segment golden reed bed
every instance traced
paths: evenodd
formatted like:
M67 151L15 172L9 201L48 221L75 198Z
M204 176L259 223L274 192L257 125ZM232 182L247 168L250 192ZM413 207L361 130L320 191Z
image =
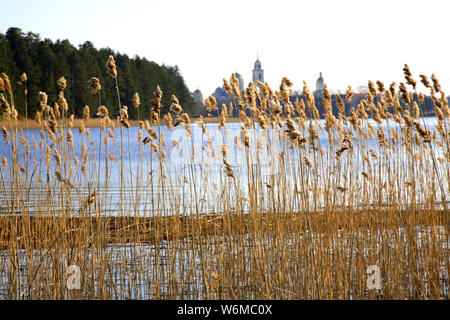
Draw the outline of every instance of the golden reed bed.
M51 248L56 242L68 244L72 243L75 247L90 247L93 243L105 245L111 244L144 243L155 244L161 241L168 241L216 236L224 236L261 233L269 235L273 235L282 230L285 236L296 234L300 235L307 230L313 233L320 233L324 232L335 233L342 229L347 232L376 226L377 228L395 230L399 228L407 228L444 227L447 235L449 231L449 217L443 210L405 209L394 210L390 209L368 209L361 210L326 212L304 212L283 214L275 213L253 214L230 214L195 216L141 217L77 217L71 218L57 217L53 218L45 217L7 216L0 217L0 249L5 249L12 246L23 249L40 248Z
M101 105L102 88L97 77L89 79L89 90L98 100L96 120L89 119L93 113L87 105L77 131L73 129L77 124L64 97L66 81L62 76L57 82L59 93L56 98L39 92L40 110L35 117L40 129L40 141L32 141L20 130L10 79L5 73L0 74L0 109L8 120L1 129L7 153L1 156L0 187L3 198L0 210L0 299L275 299L448 299L450 266L448 198L450 183L450 145L448 132L450 110L446 96L435 76L419 75L433 102L436 116L434 128L424 118L424 95L417 92L417 85L407 65L403 68L406 83L392 83L387 89L381 81L368 83L367 99L355 104L353 89L349 86L344 100L337 94L338 118L333 111L332 96L325 85L322 93L324 113L320 115L312 92L304 82L302 99L290 102L291 81L284 77L278 90L273 90L268 83L252 83L241 91L235 74L223 87L237 99L235 104L218 106L213 95L205 100L207 113L220 112L218 128L222 137L213 142L202 118L198 122L207 145L195 145L191 119L173 95L169 113L162 115L162 91L158 86L151 101L151 111L139 121L137 139L130 140L130 127L136 124L129 120L127 107L121 103L114 58L109 56L106 67L115 85L121 116L110 118L107 106ZM184 130L186 152L176 160L184 163L186 170L171 170L168 143L175 148L180 142L163 135L161 125ZM233 109L239 111L240 132L226 141L226 124ZM118 217L102 217L108 208L117 203ZM69 281L69 270L79 270L78 287ZM202 200L207 196L213 205L202 217ZM271 164L265 175L259 170L266 162L260 156L264 151ZM194 171L195 157L200 152L201 156L201 175ZM126 190L130 184L132 190L148 190L141 199ZM112 182L106 169L115 167L119 181ZM230 150L238 150L243 157L239 163L230 157ZM221 167L217 172L207 165L214 156ZM96 124L101 128L93 137L87 126ZM140 103L137 92L129 105L138 108ZM189 210L191 216L163 216ZM74 149L75 137L83 140L79 151ZM369 282L375 269L380 281ZM19 81L25 87L27 79L24 73ZM132 164L132 152L136 152L137 163ZM89 190L88 198L79 190ZM144 213L155 218L139 218ZM151 166L142 170L147 160ZM182 183L182 189L171 188ZM135 165L142 171L132 171Z

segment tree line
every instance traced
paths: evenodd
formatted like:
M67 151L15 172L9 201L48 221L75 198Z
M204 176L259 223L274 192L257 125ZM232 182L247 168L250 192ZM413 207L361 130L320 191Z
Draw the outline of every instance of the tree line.
M90 106L91 116L95 115L99 102L98 97L92 95L87 87L88 80L92 77L97 77L102 87L101 92L101 104L108 108L110 115L117 116L119 112L115 82L107 73L105 65L109 55L113 55L117 66L121 105L132 106L132 101L135 91L139 94L141 102L139 109L140 118L150 118L150 101L153 97L153 93L158 84L163 92L161 113L169 112L171 94L176 95L181 105L185 111L192 114L195 107L192 95L189 91L181 75L177 66L162 66L143 57L136 56L132 58L108 48L96 49L92 43L87 41L76 48L67 40L58 40L54 42L48 39L42 40L39 35L31 32L24 33L20 28L10 27L5 34L0 33L0 72L6 73L11 80L16 108L20 116L25 117L25 99L27 100L28 118L33 117L36 112L40 110L39 95L40 91L46 92L49 98L49 104L57 100L58 91L57 80L64 75L67 82L67 86L64 92L69 106L69 112L80 118L85 105ZM25 72L27 76L27 95L24 94L24 85L19 85L20 75ZM138 119L138 109L129 107L128 111L130 119Z

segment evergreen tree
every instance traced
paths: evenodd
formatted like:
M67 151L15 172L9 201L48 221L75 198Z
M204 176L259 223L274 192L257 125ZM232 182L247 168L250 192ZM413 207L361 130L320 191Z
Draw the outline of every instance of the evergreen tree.
M14 89L16 107L21 117L25 115L24 103L25 99L23 88L16 83L24 71L28 78L28 114L29 118L33 117L36 111L40 111L38 96L39 91L43 91L48 94L50 106L57 100L58 91L56 82L62 75L66 78L67 86L64 92L69 106L69 114L73 114L77 117L81 117L84 106L89 104L92 117L96 112L99 102L98 97L91 95L87 85L88 80L92 77L98 77L102 85L101 96L101 104L107 106L112 117L119 115L119 108L116 97L115 81L107 74L105 65L109 55L113 55L117 64L118 80L122 105L128 105L130 119L137 119L137 110L133 107L132 98L135 92L139 93L141 104L139 112L140 118L149 118L150 112L150 102L158 84L163 91L162 110L163 114L169 111L171 94L176 95L185 111L189 113L194 109L193 98L179 72L178 67L161 66L138 56L131 58L107 48L96 49L92 43L87 41L77 48L70 44L69 40L58 40L54 42L48 39L41 40L39 35L29 32L25 34L18 28L9 28L5 35L0 34L0 71L8 74Z

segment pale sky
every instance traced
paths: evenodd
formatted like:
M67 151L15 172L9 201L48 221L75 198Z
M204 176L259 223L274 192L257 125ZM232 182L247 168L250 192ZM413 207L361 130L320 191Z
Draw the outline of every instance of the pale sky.
M307 81L310 88L314 88L319 72L323 72L325 82L331 90L345 90L349 84L355 89L369 80L382 80L387 87L392 81L403 82L402 71L403 65L407 63L416 79L420 73L435 73L440 80L443 90L450 94L450 0L379 0L375 1L339 0L318 0L300 1L278 0L228 0L222 1L208 0L147 0L108 1L98 0L0 0L0 30L3 34L12 26L21 28L23 32L31 31L51 40L66 39L76 46L90 40L96 48L108 47L131 57L138 55L161 64L178 66L190 90L200 89L205 97L213 92L215 88L222 85L222 78L229 79L232 72L240 72L247 86L258 52L265 74L265 79L275 90L285 75L294 83L294 89L301 89L303 80Z

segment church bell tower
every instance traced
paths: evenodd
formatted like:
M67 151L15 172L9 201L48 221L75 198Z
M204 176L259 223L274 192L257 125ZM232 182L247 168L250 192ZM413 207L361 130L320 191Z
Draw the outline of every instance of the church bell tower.
M254 64L254 68L252 72L252 80L255 85L257 81L264 83L264 71L261 67L261 62L260 62L258 54L257 55L257 59Z

